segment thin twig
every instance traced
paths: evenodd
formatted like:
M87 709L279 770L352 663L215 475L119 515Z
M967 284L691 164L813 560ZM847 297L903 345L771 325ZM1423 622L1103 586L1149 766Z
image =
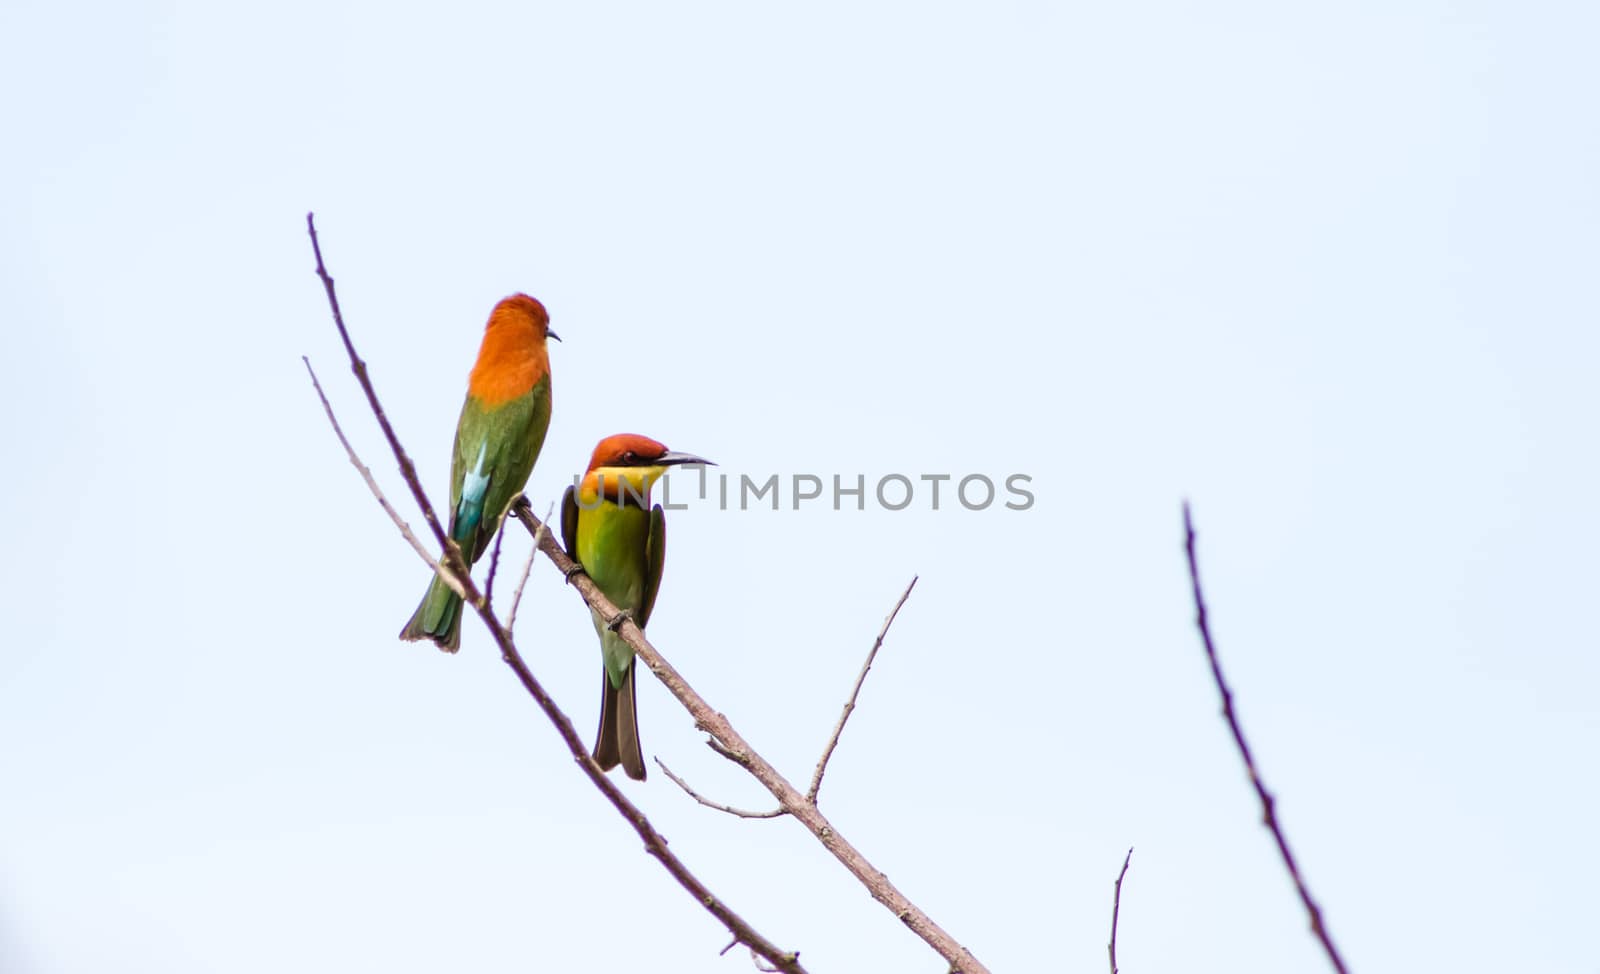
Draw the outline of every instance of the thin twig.
M819 760L805 799L810 805L815 806L823 775L846 723L854 709L863 684L889 629L917 583L918 577L914 576L888 615L869 652L848 699ZM782 807L767 812L751 812L706 799L672 772L657 757L656 762L673 781L692 798L704 806L742 818L775 818L789 813ZM709 746L727 759L748 768L748 760L722 746L714 737L707 741Z
M807 802L814 805L824 771L833 751L836 747L844 726L854 708L864 681L890 627L918 579L914 576L886 619L859 674L839 720L836 724L820 759L806 797ZM701 795L656 758L656 762L668 776L688 795L702 805L742 818L776 818L788 813L782 808L761 812L751 812L710 800ZM748 761L724 747L714 738L709 738L707 744L724 757L747 768Z
M1130 846L1116 881L1114 891L1114 902L1110 936L1108 947L1111 974L1119 974L1116 956L1117 931L1120 908L1120 897L1124 878L1128 870L1133 850Z
M508 631L514 632L517 614L526 584L530 575L532 566L538 553L541 532L546 531L546 525L554 506L553 502L548 509L545 520L541 522L539 527L534 536L534 541L524 565L514 595L513 601L506 625ZM513 513L517 505L513 504ZM526 500L522 498L524 505Z
M687 795L702 805L737 817L749 819L773 819L788 813L781 807L762 812L749 811L709 800L697 792L662 762L659 757L653 757L655 762L670 780L680 787Z
M492 604L493 589L497 573L502 543L506 532L506 525L503 518L496 533L495 542L492 550L491 561L484 589L484 596L486 603Z
M350 360L352 369L398 463L402 474L444 555L438 564L470 583L470 568L456 543L448 537L422 487L414 464L400 442L382 407L370 378L367 365L358 354L344 322L333 279L325 267L312 212L307 213L307 226L316 261L316 272L323 284L335 324Z
M918 577L914 576L887 617L868 654L847 701L817 764L806 797L815 805L828 762L837 745L845 725L856 706L856 702L866 678L890 627L918 581Z
M1216 685L1222 700L1222 711L1263 808L1263 820L1273 836L1285 865L1309 916L1311 929L1322 945L1335 970L1345 974L1347 969L1325 926L1320 909L1308 889L1275 814L1275 800L1264 784L1234 711L1231 690L1225 679L1209 628L1207 612L1197 566L1196 537L1189 504L1185 501L1183 508L1186 552L1197 624Z
M805 796L807 803L816 804L816 794L822 786L822 772L827 771L827 762L838 745L838 737L845 729L845 722L856 707L856 697L861 696L861 685L867 681L867 674L878 655L878 649L883 649L883 641L910 594L910 590L917 588L917 576L912 576L909 584L896 602L885 620L867 656L867 662L863 665L843 711L838 717L838 722L827 740L827 747L822 748L822 758L818 762ZM689 796L705 806L745 819L773 819L790 813L781 808L763 812L746 811L705 798L680 777L667 770L667 765L661 763L661 758L656 758L656 764L661 764L661 769ZM722 746L713 737L705 742L714 750L740 766L749 766L749 762Z
M447 569L441 566L398 514L379 487L369 468L362 462L343 432L308 357L302 356L318 397L339 441L346 451L350 461L356 468L380 505L400 529L402 535L424 561L439 574L456 594L461 595L464 590L458 578Z
M577 765L642 838L647 852L658 860L676 881L739 940L755 953L789 974L805 974L797 953L782 951L750 926L701 882L673 852L642 811L634 805L592 760L586 746L569 719L528 668L506 627L502 625L465 570L453 580L448 570L440 572L460 587L465 603L473 606L500 648L504 660L555 727ZM402 446L390 427L360 359L344 327L332 281L323 264L311 213L306 218L317 260L317 274L323 280L333 314L358 379L399 463L403 476L441 542L452 570L463 560L459 548L448 542L430 503ZM368 475L369 484L379 496L383 508L425 561L432 561ZM338 433L337 421L323 396L330 420ZM539 534L535 532L535 548L539 543ZM358 468L366 470L356 458Z
M748 756L737 753L725 746L714 736L709 736L705 742L709 748L726 759L748 769L749 763ZM696 729L709 734L713 733L712 728L697 725Z
M708 745L748 770L778 801L780 808L806 827L885 908L946 960L956 974L989 974L987 969L972 953L905 896L890 880L838 832L822 812L737 733L725 716L714 710L657 651L631 618L620 625L616 633L689 712L698 728L711 735ZM619 610L577 565L557 541L547 531L539 548L600 618L614 618ZM537 530L533 515L525 508L518 514L528 532Z

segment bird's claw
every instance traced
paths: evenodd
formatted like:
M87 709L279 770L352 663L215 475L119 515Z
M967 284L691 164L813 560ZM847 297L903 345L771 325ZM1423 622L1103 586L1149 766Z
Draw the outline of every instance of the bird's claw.
M619 631L624 622L633 620L633 612L629 609L621 610L608 620L606 624L608 629L613 632Z
M580 574L586 574L586 571L582 565L574 561L573 564L563 572L565 580L570 584L573 578Z

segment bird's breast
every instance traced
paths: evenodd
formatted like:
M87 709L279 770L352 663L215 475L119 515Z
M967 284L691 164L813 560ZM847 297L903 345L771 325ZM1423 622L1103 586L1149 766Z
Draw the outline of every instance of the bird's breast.
M649 511L633 506L620 506L604 500L595 510L580 510L577 535L578 557L586 572L614 604L623 609L638 609L642 600L647 564L647 548L650 524Z

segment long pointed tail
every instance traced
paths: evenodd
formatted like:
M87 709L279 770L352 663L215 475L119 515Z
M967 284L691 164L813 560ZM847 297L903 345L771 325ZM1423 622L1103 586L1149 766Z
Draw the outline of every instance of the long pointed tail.
M629 777L641 781L647 778L639 739L636 717L636 701L635 666L630 660L620 689L613 687L607 673L602 669L603 696L598 737L592 756L602 769L608 771L620 763Z
M462 600L436 575L419 606L399 635L400 639L408 641L430 639L443 651L454 653L459 647L462 609Z

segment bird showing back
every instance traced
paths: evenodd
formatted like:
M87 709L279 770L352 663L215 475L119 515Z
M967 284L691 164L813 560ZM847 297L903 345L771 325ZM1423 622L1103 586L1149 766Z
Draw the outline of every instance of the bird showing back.
M457 426L452 455L449 532L470 567L486 552L510 505L525 486L541 450L551 418L551 390L547 338L557 339L543 304L520 292L500 301L491 312L477 358L469 376L468 389ZM459 646L462 600L436 575L419 606L399 636L404 640L430 639L442 649L453 653Z

